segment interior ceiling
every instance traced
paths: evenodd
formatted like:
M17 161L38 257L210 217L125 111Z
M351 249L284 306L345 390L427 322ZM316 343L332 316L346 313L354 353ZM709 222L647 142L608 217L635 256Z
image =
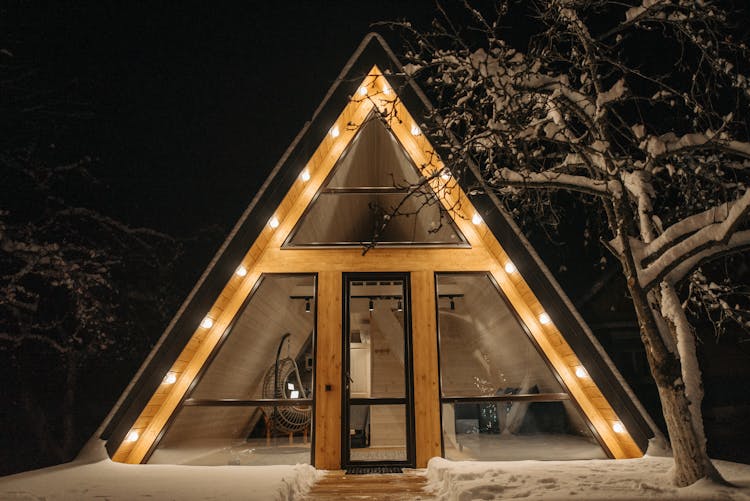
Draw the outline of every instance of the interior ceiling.
M328 181L293 231L290 245L360 244L371 241L382 220L379 216L400 206L399 216L391 219L377 239L382 243L417 243L455 245L463 244L464 240L448 215L443 212L441 204L433 194L411 196L406 200L403 188L419 183L420 175L402 147L394 136L379 119L372 115L363 125L335 166Z

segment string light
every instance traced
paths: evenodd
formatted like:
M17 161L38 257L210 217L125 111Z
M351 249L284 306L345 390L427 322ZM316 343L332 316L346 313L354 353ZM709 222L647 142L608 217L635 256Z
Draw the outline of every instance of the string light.
M451 177L451 173L449 169L448 168L444 168L446 169L443 169L440 175L441 179L445 181L446 181L450 180Z
M330 133L333 138L337 138L340 134L340 130L339 130L338 126L334 126L331 130Z
M518 270L517 269L513 262L509 261L505 264L504 268L506 272L506 273L510 274L514 273Z
M383 88L383 93L386 95L390 95L391 90L390 89L388 85L386 83Z
M580 378L584 378L588 376L587 372L583 366L577 366L575 369L575 375Z
M301 177L302 181L306 182L310 180L311 177L309 172L308 169L304 169L301 174Z
M165 376L162 383L170 385L175 383L177 379L177 375L173 372L169 371Z
M359 94L362 96L366 96L367 94L367 90L365 86L363 86L359 88Z
M551 322L551 318L549 316L545 311L544 313L540 314L538 318L539 318L539 322L543 325L546 325L550 323Z
M275 216L274 216L270 219L269 224L269 225L272 229L276 229L279 225L279 221L277 217Z
M421 134L421 130L420 129L416 124L412 124L411 129L411 134L414 136L418 136Z
M247 270L244 266L240 265L235 271L235 274L240 277L243 277L247 275Z
M612 424L612 428L615 432L620 434L625 432L625 428L623 424L619 421L617 421Z
M475 213L472 218L472 223L475 225L479 225L481 222L482 224L482 217L478 214L480 213Z
M138 440L139 438L139 432L135 430L131 430L125 439L125 442L134 442Z

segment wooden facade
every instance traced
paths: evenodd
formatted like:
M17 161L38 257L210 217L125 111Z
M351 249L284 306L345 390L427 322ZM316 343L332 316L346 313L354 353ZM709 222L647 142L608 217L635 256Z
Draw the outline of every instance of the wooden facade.
M113 461L140 464L149 454L254 287L265 273L308 273L317 275L314 417L314 466L323 469L339 469L342 464L341 424L342 416L342 277L344 272L401 272L410 274L413 365L413 409L417 467L424 467L429 459L442 454L442 444L436 291L436 272L486 272L492 277L538 346L613 458L641 457L642 448L631 435L628 420L619 416L592 377L575 374L589 362L581 361L555 323L555 319L516 268L503 246L456 180L449 176L434 175L447 169L399 96L395 86L376 64L368 70L305 164L298 169L298 175L270 215L267 207L263 226L234 267L244 272L231 274L209 308L196 314L211 321L196 325L171 365L161 367L161 377L168 373L174 375L173 383L161 382L125 429L122 424L111 424L110 442ZM363 254L361 248L290 248L284 244L366 118L375 113L386 119L390 130L425 177L430 178L430 186L469 245L464 247L376 247ZM132 410L139 406L126 401Z

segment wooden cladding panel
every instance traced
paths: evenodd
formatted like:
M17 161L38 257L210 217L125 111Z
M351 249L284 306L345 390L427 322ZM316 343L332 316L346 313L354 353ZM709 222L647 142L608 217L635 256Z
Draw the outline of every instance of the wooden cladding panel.
M326 301L317 301L318 309L318 321L316 354L314 439L315 445L314 459L316 469L339 469L341 464L341 405L342 391L341 384L342 356L341 352L342 342L342 276L340 272L323 272L318 275L318 294Z
M416 467L425 468L430 457L441 456L441 434L438 353L437 352L437 335L434 273L427 271L411 273L413 369L416 454Z

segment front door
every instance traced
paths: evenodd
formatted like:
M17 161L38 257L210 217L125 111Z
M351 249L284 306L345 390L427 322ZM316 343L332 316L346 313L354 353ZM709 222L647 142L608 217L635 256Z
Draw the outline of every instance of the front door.
M409 290L409 275L405 273L381 274L352 274L344 274L344 307L343 340L344 365L343 369L342 448L343 467L351 466L384 465L411 467L415 465L410 303Z

